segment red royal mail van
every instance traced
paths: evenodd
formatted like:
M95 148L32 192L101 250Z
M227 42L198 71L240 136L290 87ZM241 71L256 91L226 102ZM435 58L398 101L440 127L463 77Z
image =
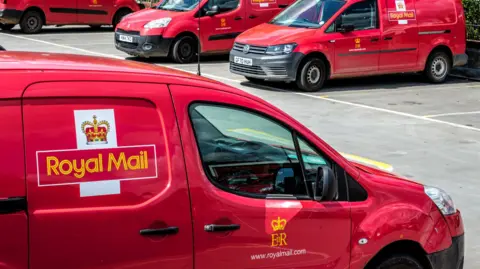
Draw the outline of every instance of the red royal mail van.
M406 72L423 72L431 82L438 83L445 81L449 72L452 67L467 64L466 47L466 33L465 18L461 0L339 0L299 0L269 22L253 28L238 36L230 55L230 72L243 75L253 81L269 80L286 81L296 81L299 88L305 91L317 91L321 89L326 79Z
M143 57L156 57L171 56L177 63L187 63L196 60L198 48L198 35L200 38L202 55L209 54L228 54L233 45L234 38L245 30L270 20L282 9L288 6L293 0L165 0L158 5L130 15L120 22L116 30L115 39L116 48L131 55Z
M24 33L33 34L40 32L43 25L89 25L94 28L104 25L112 25L116 26L123 16L141 9L144 5L138 0L46 0L42 1L32 0L0 0L0 28L3 30L11 30L16 24L20 24L21 29Z
M0 121L6 126L0 134L0 172L0 262L3 268L30 269L84 269L131 268L142 269L165 268L173 269L248 268L385 269L463 269L464 251L464 228L461 216L450 196L440 189L407 180L378 169L349 161L292 117L259 98L223 84L193 75L142 63L76 55L47 54L0 51Z

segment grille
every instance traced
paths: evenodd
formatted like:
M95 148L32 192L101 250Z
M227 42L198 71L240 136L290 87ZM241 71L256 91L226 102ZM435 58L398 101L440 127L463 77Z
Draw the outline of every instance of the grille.
M254 46L250 45L250 47L248 53L257 54L265 54L267 47L259 46ZM243 44L235 42L233 48L233 50L243 52L243 49L246 44Z
M237 64L233 62L231 62L230 65L230 70L240 72L246 74L261 75L265 76L266 75L265 73L260 66L248 66Z
M128 31L120 29L117 29L116 32L120 34L134 35L139 36L140 34L140 32L138 31Z

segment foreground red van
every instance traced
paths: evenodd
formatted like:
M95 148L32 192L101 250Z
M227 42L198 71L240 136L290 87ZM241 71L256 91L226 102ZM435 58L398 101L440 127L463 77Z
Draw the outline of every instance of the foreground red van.
M32 0L0 0L0 28L3 30L11 30L16 24L20 25L22 31L27 34L32 34L39 33L44 25L89 25L94 28L104 25L111 25L116 26L123 16L141 9L145 6L138 0L46 0L42 1Z
M0 156L0 262L4 268L28 269L153 268L185 269L236 268L401 269L463 269L464 253L464 228L461 215L449 195L440 189L413 182L380 170L349 161L293 118L261 99L226 85L197 76L142 63L76 55L12 52L0 52L0 121L6 126L0 134L0 142L3 146Z
M242 75L253 81L271 80L275 81L295 81L300 89L306 91L319 91L327 79L408 72L423 72L430 81L436 83L444 82L452 67L467 64L465 17L461 0L435 0L431 1L411 0L299 0L269 22L250 29L237 37L230 55L230 71Z
M115 37L116 48L131 55L141 57L160 57L169 56L179 63L188 63L197 59L198 45L198 39L200 35L201 55L216 54L228 54L232 47L235 37L245 30L270 20L284 8L295 0L166 0L151 8L127 16L117 27Z

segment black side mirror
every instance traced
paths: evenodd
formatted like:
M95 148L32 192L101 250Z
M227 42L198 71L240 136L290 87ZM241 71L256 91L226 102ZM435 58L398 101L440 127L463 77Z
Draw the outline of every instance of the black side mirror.
M326 166L320 166L318 169L316 179L313 188L314 196L314 200L319 201L330 201L334 200L337 196L338 192L338 183L335 177L335 175L331 168Z
M206 15L209 16L213 16L219 12L219 10L218 6L214 5L216 6L211 7L211 9L207 11L206 10Z
M6 49L0 45L0 51L6 51Z
M339 29L338 27L338 32L347 33L345 32L350 32L354 31L355 27L354 25L348 24L342 24L344 25L340 25Z

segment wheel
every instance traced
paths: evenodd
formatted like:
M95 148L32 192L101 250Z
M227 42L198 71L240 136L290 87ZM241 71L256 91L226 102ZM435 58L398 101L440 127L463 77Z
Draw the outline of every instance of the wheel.
M39 12L34 10L30 10L25 13L20 22L20 26L23 33L30 34L35 34L40 32L43 26L44 22L42 14Z
M255 83L259 84L265 81L262 79L250 77L245 77L247 80L253 83Z
M113 28L115 29L118 24L119 24L123 17L131 13L132 13L132 11L128 9L122 9L118 11L114 17L113 24Z
M299 73L298 73L296 82L298 87L302 90L308 92L313 92L318 91L322 88L327 76L326 66L323 60L316 58L312 58L305 63L301 68Z
M0 29L4 31L10 31L13 27L14 29L15 24L4 24L0 23Z
M428 80L433 83L442 83L446 80L448 75L450 72L452 64L450 57L446 53L441 51L438 51L431 54L428 59L424 72Z
M172 51L172 56L174 61L178 63L189 63L193 62L196 58L198 49L198 45L196 39L190 36L184 36L180 38L179 38L174 44Z
M376 267L373 268L378 269L424 269L424 268L419 261L418 261L414 258L408 255L394 255L379 263Z

